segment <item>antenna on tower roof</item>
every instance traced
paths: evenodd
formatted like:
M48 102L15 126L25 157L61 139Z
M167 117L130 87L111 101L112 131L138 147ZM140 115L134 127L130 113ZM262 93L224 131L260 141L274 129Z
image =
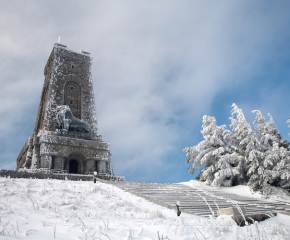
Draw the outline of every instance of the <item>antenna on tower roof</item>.
M60 43L60 35L58 38L58 43Z

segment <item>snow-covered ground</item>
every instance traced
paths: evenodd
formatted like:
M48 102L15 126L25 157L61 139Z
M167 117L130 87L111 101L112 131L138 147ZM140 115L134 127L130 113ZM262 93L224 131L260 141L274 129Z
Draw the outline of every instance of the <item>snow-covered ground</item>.
M231 187L213 187L209 186L204 182L199 181L195 180L191 180L188 182L183 182L182 184L192 187L199 187L205 189L212 190L216 190L230 193L243 196L250 197L254 198L265 199L265 196L257 192L253 192L247 185L239 185ZM286 202L290 202L290 195L285 193L286 192L279 188L273 188L273 191L271 195L266 197L269 200L280 200Z
M176 217L176 211L168 209L126 192L112 185L99 182L95 184L93 182L50 180L20 179L0 178L0 239L8 239L12 238L21 239L109 239L113 240L132 239L146 240L165 239L189 240L198 239L226 239L290 239L290 216L280 214L263 222L239 228L230 217L204 218L184 213L180 217Z

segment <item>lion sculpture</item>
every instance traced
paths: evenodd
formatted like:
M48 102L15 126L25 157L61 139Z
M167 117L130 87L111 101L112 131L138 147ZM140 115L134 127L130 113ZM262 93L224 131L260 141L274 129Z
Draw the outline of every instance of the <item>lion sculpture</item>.
M57 110L56 118L58 126L58 128L67 133L70 132L76 132L93 134L94 136L94 132L91 127L89 123L83 120L77 118L73 116L72 112L69 106L65 105L60 105L62 106L58 106L56 110Z

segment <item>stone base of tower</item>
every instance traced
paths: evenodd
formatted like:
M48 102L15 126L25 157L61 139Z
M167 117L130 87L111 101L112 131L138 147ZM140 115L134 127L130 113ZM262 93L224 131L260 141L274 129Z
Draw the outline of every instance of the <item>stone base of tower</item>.
M100 175L105 175L114 176L114 174L111 162L110 146L101 139L87 140L86 139L74 138L71 136L61 136L58 132L45 131L41 130L37 136L30 137L25 144L17 159L17 170L23 169L37 169L60 170L60 171L75 174L92 174L96 172Z
M4 169L0 170L0 177L18 178L22 178L43 179L56 179L61 180L82 181L94 181L94 179L100 181L104 180L109 181L125 181L125 177L119 176L103 175L99 175L95 176L91 174L90 175L80 174L74 174L56 173L55 171L51 170L33 169L35 170L29 169L19 169L19 171L9 170L2 170Z

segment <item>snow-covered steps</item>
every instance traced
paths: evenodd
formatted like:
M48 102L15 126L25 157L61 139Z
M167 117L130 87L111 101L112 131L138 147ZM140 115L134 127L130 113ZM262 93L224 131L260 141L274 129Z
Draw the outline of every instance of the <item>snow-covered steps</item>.
M144 197L156 203L167 206L171 208L176 208L175 204L179 200L181 212L183 211L197 215L202 216L216 215L219 209L231 207L242 207L245 209L246 215L251 215L265 213L273 213L286 211L290 211L290 203L279 201L274 201L252 198L244 196L241 196L217 190L206 190L200 187L191 187L181 184L146 183L130 182L110 182L113 184L125 190Z

